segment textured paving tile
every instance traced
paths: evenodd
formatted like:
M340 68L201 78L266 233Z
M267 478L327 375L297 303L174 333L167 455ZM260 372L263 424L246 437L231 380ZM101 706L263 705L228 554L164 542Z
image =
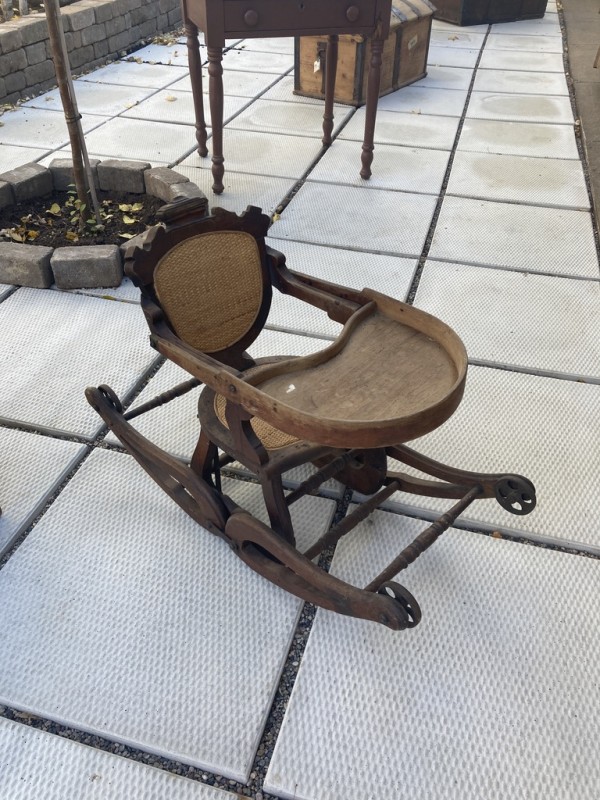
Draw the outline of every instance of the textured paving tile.
M213 182L210 166L210 154L206 160L206 167L201 169L197 166L202 160L196 152L190 156L182 163L177 165L176 170L189 178L208 196L210 207L219 206L241 214L249 204L261 207L266 214L272 214L294 185L296 179L289 179L253 175L230 171L226 151L225 156L226 171L224 177L224 192L220 195L214 194L211 187Z
M568 124L573 124L573 115L569 98L560 96L475 92L471 96L467 112L467 118L498 119L527 122L542 122Z
M486 47L482 55L479 65L480 69L518 70L536 72L550 72L564 74L564 65L561 51L551 53L545 52L530 52L525 53L518 51L490 49Z
M596 664L599 646L596 604L600 581L597 561L451 530L400 577L422 604L424 618L418 628L397 634L374 624L318 611L267 776L266 791L297 800L375 800L387 798L478 800L482 797L543 797L549 800L594 800L600 789L600 772L596 756L597 722L600 711ZM413 520L379 513L338 547L331 571L364 584L423 526ZM577 619L569 612L576 607Z
M428 53L428 64L430 65L469 68L475 67L480 51L479 49L454 48L447 46L439 46L431 41Z
M504 33L498 33L492 32L488 37L486 44L486 50L507 50L518 51L522 53L521 58L526 61L528 52L541 52L562 54L563 50L562 39L560 35L555 36L535 35L508 35Z
M561 31L559 22L555 15L546 14L543 18L524 20L520 20L507 23L496 23L491 28L491 34L530 35L561 36Z
M427 69L427 76L417 82L418 86L430 88L440 88L464 90L468 89L471 81L473 70L468 68L461 68L455 67L430 65Z
M432 29L430 40L430 44L434 46L440 46L459 49L480 49L485 39L485 33L481 32L471 32L470 28L462 28L455 26L445 29Z
M515 70L492 70L480 69L477 73L474 84L474 90L485 92L497 92L535 94L568 95L568 89L565 76L558 73L538 73Z
M132 420L133 426L145 436L160 447L180 458L189 460L198 441L199 429L197 414L198 397L202 388L198 388L158 408L147 412ZM293 336L276 331L265 330L254 344L248 350L256 358L277 355L305 355L325 347L329 342L310 338L305 336ZM134 408L181 383L191 378L190 374L171 362L165 362L136 399L130 408ZM118 445L118 438L109 432L105 440Z
M417 306L446 321L463 338L470 358L526 368L588 377L600 381L600 327L597 323L600 318L600 282L584 281L429 261L423 270L415 301Z
M389 94L381 98L378 105L379 109L384 110L416 114L428 114L445 116L460 117L463 112L467 95L467 90L458 90L427 88L422 88L418 85L411 85L404 88L400 91Z
M419 256L434 212L436 197L351 187L341 187L334 192L328 184L307 183L303 186L279 219L271 228L272 238L288 239L349 248L356 248L406 256ZM375 159L374 170L378 166Z
M429 150L381 144L376 147L372 175L369 181L369 188L378 188L437 195L441 191L450 153L439 150ZM360 175L360 161L361 147L358 142L340 141L332 145L309 175L309 180L357 186L362 186L364 182Z
M0 129L0 144L19 145L25 147L39 148L41 143L48 150L59 147L70 141L63 112L40 109L18 107L2 116L3 125ZM82 114L82 127L85 134L105 122L104 117Z
M418 143L419 147L424 148L451 150L458 129L459 119L455 117L447 117L422 114L399 114L391 111L379 110L377 116L374 139L375 143L403 145L411 147ZM359 109L340 133L339 138L353 140L362 143L364 136L365 114L364 109Z
M259 72L277 74L281 74L290 70L293 66L293 55L288 53L266 52L243 49L231 49L224 53L223 62L223 68L225 72L229 70Z
M177 42L177 43L168 45L152 44L135 51L127 60L132 59L137 63L170 65L174 65L188 68L188 60L187 47L185 43ZM203 63L207 60L207 54L205 46L201 46L200 51L200 57Z
M287 136L275 137L265 132L243 131L226 128L223 133L223 151L225 159L225 169L261 176L268 176L299 179L322 150L321 140L305 136ZM211 165L210 158L204 159L194 154L181 162L184 164L209 169ZM211 146L210 139L208 144L209 150Z
M445 32L449 35L461 30L456 24L437 19L434 15L432 22L432 30L436 31ZM466 27L464 30L471 33L485 34L489 31L489 24L478 24Z
M48 149L43 149L31 147L24 147L6 144L7 145L0 145L0 172L2 173L13 169L24 164L36 161L48 153Z
M153 90L147 87L140 87L109 84L96 84L81 80L75 83L75 95L79 111L81 112L106 116L113 116L121 113L141 102L151 94ZM54 89L23 104L24 107L33 107L63 112L59 90Z
M69 290L70 293L95 296L107 299L133 303L139 303L140 296L140 292L128 278L124 278L120 286L112 288L84 289L79 289Z
M0 595L4 618L0 634L0 671L3 676L0 702L112 739L241 780L246 780L295 625L301 602L257 575L233 555L224 542L202 530L154 485L130 456L96 450L0 573ZM307 503L291 513L298 518L302 539L311 539L325 528L333 503L319 498L306 498ZM259 499L254 485L235 481L225 487L252 508Z
M493 500L480 500L464 514L464 519L502 529L551 537L563 543L578 542L594 547L600 555L600 497L597 490L597 477L600 466L600 433L596 424L600 402L600 386L481 367L470 366L463 402L452 418L434 432L411 444L418 450L433 458L460 468L474 471L519 473L528 477L536 485L538 505L529 516L514 516L505 511ZM437 511L448 507L449 502L398 494L394 497L401 503Z
M417 263L416 259L407 259L369 253L363 253L330 247L322 247L303 243L273 239L268 241L271 247L284 251L287 265L292 269L336 283L358 289L369 287L404 300L408 292ZM336 336L341 328L323 312L293 298L275 292L268 323L284 328L299 330L308 333Z
M150 98L132 108L123 114L123 117L184 124L189 125L195 125L195 115L192 92L169 90L160 90ZM226 122L249 102L248 98L226 95L224 99L223 118ZM206 124L210 125L211 116L208 96L204 96L205 100L204 109Z
M598 261L592 233L590 216L588 212L514 205L452 197L445 197L429 253L430 258L494 266L510 267L521 270L598 278Z
M0 519L0 554L9 548L17 537L33 520L41 510L47 498L73 465L83 454L85 448L81 445L8 428L0 428L0 451L2 455L2 476L0 482L0 505L2 512Z
M270 100L284 102L299 103L320 106L322 115L323 111L324 101L321 99L308 97L303 95L294 93L294 75L286 75L279 80L262 96L261 100ZM347 106L348 110L352 107Z
M245 72L225 72L223 78L224 96L230 95L246 97L254 97L262 92L272 84L278 80L277 76L272 74ZM169 86L169 90L186 91L192 91L191 83L189 74ZM205 95L205 103L208 108L208 76L205 70L203 77L203 91Z
M0 354L0 363L4 380L0 388L0 418L24 422L44 428L92 437L101 425L101 420L85 400L84 391L87 386L108 383L121 395L132 389L156 356L147 343L146 326L138 308L130 304L113 302L67 293L22 288L0 305L0 325L3 331L4 346Z
M446 193L477 198L544 206L590 209L590 203L582 167L579 161L547 158L534 158L522 156L459 152L455 157Z
M294 52L294 37L277 37L275 38L251 38L242 40L236 45L236 49L241 49L249 51L259 51L263 52L288 54L293 56Z
M457 149L491 153L501 153L546 158L556 158L559 154L562 159L580 159L572 126L537 123L514 122L495 120L465 119Z
M187 67L177 66L170 66L158 64L140 64L136 62L118 61L96 70L76 80L76 90L78 82L108 83L139 87L147 87L157 89L163 88L184 77L188 72Z
M323 121L323 106L308 104L272 101L259 99L240 114L229 124L229 128L247 131L260 131L275 134L299 135L313 137L321 139L323 135L322 125ZM335 104L334 109L334 134L351 112L351 107Z
M86 136L86 140L89 153L105 157L147 161L153 165L164 165L175 161L183 156L185 152L195 145L195 131L193 125L181 125L164 121L159 123L120 117L109 120L102 127Z
M232 794L101 750L6 719L0 719L0 793L12 800L66 800L96 796L108 800L121 800L125 797L133 798L168 797L174 800L235 800Z

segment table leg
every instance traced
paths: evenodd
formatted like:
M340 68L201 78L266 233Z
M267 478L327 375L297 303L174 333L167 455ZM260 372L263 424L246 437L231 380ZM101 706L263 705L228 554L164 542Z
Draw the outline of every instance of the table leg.
M338 35L329 35L327 44L325 70L325 104L323 122L323 135L322 142L325 147L331 146L334 116L333 112L334 94L337 68L338 48L338 43L339 39Z
M211 112L212 142L212 166L213 184L212 189L215 194L221 194L224 189L223 182L224 168L223 145L223 115L222 48L208 48L209 99Z
M380 78L384 40L376 33L371 42L371 57L367 88L365 130L361 158L362 166L360 174L363 179L369 179L371 175L371 166L373 159L375 125L380 85Z
M197 26L185 16L185 7L182 10L187 41L188 61L189 66L195 116L196 134L199 155L203 157L207 156L208 151L206 143L207 139L207 134L204 113L204 108L202 86L202 71Z

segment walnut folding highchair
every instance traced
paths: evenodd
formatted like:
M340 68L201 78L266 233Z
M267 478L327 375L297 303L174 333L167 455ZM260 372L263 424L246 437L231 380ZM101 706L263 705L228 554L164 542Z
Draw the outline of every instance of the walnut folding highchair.
M467 355L459 337L439 319L373 290L352 290L286 268L284 256L264 245L270 219L251 205L241 216L217 208L207 217L202 201L189 200L165 206L158 215L161 222L149 231L142 245L128 249L125 271L140 289L153 347L189 372L192 378L144 407L158 405L204 383L199 402L199 439L188 465L148 441L127 421L142 409L126 412L108 385L86 390L87 399L128 450L166 493L205 529L224 538L237 556L261 575L303 599L329 610L382 623L396 631L415 626L422 616L416 599L394 579L444 532L475 499L495 497L504 510L526 515L535 507L535 489L529 480L517 475L471 473L445 466L406 447L404 443L434 430L452 415L462 399L467 369ZM396 491L457 500L454 506L430 525L364 588L355 587L322 570L315 560ZM281 357L254 361L246 351L265 325L274 288L321 309L344 327L335 342L307 357ZM304 553L297 549L289 506L333 477L365 498ZM252 472L262 489L270 526L236 504L221 489L220 468L236 460ZM295 489L285 491L282 478L288 470L309 462L315 471ZM389 457L433 478L428 480L387 468Z

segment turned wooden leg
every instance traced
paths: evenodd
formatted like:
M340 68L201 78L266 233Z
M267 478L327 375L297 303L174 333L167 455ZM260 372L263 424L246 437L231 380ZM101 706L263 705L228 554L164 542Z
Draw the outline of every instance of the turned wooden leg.
M183 9L184 26L187 40L188 59L195 115L196 135L199 156L205 157L208 153L207 144L207 133L205 121L202 85L202 71L197 26L186 17Z
M362 166L360 174L363 179L369 179L371 175L371 166L373 159L375 125L380 85L380 78L384 40L376 33L371 42L371 57L367 88L366 109L365 130L361 158Z
M209 47L208 48L209 97L211 113L212 139L212 166L213 184L212 189L215 194L221 194L224 189L223 182L224 168L223 145L223 114L222 49Z
M334 116L333 112L334 94L336 79L339 37L336 35L329 35L326 52L325 77L325 104L323 122L323 135L322 142L324 146L331 146Z

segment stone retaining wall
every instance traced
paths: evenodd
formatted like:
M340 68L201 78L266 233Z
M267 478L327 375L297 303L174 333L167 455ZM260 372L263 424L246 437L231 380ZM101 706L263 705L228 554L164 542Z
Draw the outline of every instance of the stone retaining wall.
M181 22L180 0L80 0L61 10L71 66L74 74L90 70L133 48L147 38L177 27ZM14 103L23 98L33 96L56 86L55 72L51 56L46 19L43 14L33 14L0 24L0 103Z

